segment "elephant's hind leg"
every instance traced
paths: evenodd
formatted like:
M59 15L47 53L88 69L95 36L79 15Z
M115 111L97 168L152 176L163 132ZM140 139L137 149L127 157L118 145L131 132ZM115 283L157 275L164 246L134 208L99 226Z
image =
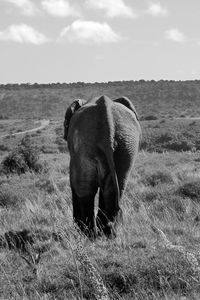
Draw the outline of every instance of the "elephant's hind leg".
M94 201L96 193L98 188L98 184L95 165L94 165L89 161L87 157L84 157L84 160L79 161L79 157L76 159L71 160L70 169L70 181L72 192L73 214L74 219L77 224L82 231L88 235L92 235L96 232L96 227L94 211Z
M96 224L94 212L94 199L96 192L95 194L87 195L89 196L80 197L76 194L74 190L72 190L72 194L73 212L73 216L74 220L77 224L81 230L83 232L87 235L91 237L92 236L96 236Z
M107 174L107 176L102 181L99 196L99 207L96 220L97 220L97 224L99 231L104 233L105 235L109 237L116 236L115 229L115 227L117 219L120 209L116 199L116 191L115 191L111 174Z

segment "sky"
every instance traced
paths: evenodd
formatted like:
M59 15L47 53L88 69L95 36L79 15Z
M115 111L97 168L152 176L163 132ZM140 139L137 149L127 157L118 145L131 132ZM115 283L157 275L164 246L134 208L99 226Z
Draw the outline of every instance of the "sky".
M76 82L80 81L87 82L103 82L121 80L158 80L162 79L175 80L185 80L200 79L200 0L85 0L0 0L0 83L36 83Z

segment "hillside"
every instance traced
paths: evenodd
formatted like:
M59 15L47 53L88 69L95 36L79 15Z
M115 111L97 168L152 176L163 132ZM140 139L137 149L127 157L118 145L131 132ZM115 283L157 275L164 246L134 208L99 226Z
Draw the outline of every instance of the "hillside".
M22 85L14 84L0 85L0 118L63 118L65 109L72 100L78 97L88 99L95 96L105 94L112 98L115 98L123 95L129 97L133 102L141 118L145 119L152 116L156 118L167 118L185 116L200 116L200 81L166 81L162 80L158 81L147 81L141 80L139 81L125 81L102 83L86 83L58 84L20 84Z

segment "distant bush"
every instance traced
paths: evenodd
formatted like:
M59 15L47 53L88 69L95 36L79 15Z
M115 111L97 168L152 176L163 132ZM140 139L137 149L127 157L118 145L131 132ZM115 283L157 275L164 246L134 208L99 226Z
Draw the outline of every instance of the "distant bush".
M143 120L150 120L148 121L152 120L156 120L159 118L157 116L153 115L147 115L147 116L140 118Z
M173 177L171 173L169 171L165 170L158 170L153 173L152 173L145 175L144 179L144 183L153 187L159 184L167 183L168 184L173 183Z
M57 153L58 151L58 150L55 144L45 144L41 146L40 151L45 154L50 154Z
M0 144L0 151L9 151L10 149L6 146L4 144Z
M164 119L160 120L160 124L167 122L165 121L167 120Z
M30 138L28 137L24 137L26 138L23 138L20 144L10 153L8 155L3 161L2 164L3 171L7 174L12 173L22 174L28 171L33 171L38 172L40 171L42 167L40 163L39 162L39 152L37 148L32 144Z
M0 114L0 120L2 120L5 119L3 120L8 119L8 116L4 114Z
M50 179L46 178L41 178L40 180L35 183L35 186L41 190L43 190L50 194L53 194L51 193L55 192L55 188L52 181Z
M67 144L64 140L64 139L58 136L57 135L56 141L55 141L58 146L58 148L59 152L63 153L68 152L68 149Z
M156 138L156 143L162 143L163 144L168 142L172 140L172 136L168 133L164 133L162 134Z
M140 143L140 149L143 150L148 150L148 146L149 146L147 141L142 140Z
M24 200L22 196L15 193L9 186L4 184L0 188L0 207L6 208L20 205Z
M200 150L200 140L196 140L195 145L196 150Z
M192 200L196 200L200 201L200 180L196 180L196 181L187 182L183 184L183 185L179 187L178 192L182 196L191 198Z
M200 157L198 158L194 158L194 161L199 162L200 162Z
M194 149L194 144L189 141L174 141L172 142L167 143L169 144L165 144L165 148L169 150L172 150L180 152L181 151L189 151Z
M146 190L146 191L142 193L142 198L144 202L146 202L150 203L156 200L158 196L157 192L151 189L150 189Z

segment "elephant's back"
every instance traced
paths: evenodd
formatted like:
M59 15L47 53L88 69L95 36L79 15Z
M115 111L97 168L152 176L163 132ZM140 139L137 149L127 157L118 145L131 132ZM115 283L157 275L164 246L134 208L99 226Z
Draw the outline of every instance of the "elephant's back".
M141 131L139 123L136 116L134 112L122 104L120 103L113 102L110 100L106 100L102 107L100 104L95 102L91 104L91 103L85 105L76 112L72 118L70 123L69 132L69 137L68 142L69 146L72 150L73 154L86 152L88 156L94 157L98 150L100 144L102 149L108 145L110 145L113 149L115 142L116 142L123 147L123 143L128 143L130 146L139 144L140 134ZM107 108L104 110L101 108L105 106Z
M97 106L95 105L86 105L78 111L75 114L72 119L70 123L69 134L70 139L69 140L69 144L73 146L74 150L79 150L82 152L87 151L87 153L91 152L94 153L98 140L98 132L100 127Z
M71 126L73 128L75 128L80 131L83 136L87 135L87 138L92 135L94 134L98 127L98 113L96 105L85 105L85 106L80 109L80 110L76 112L72 119Z

